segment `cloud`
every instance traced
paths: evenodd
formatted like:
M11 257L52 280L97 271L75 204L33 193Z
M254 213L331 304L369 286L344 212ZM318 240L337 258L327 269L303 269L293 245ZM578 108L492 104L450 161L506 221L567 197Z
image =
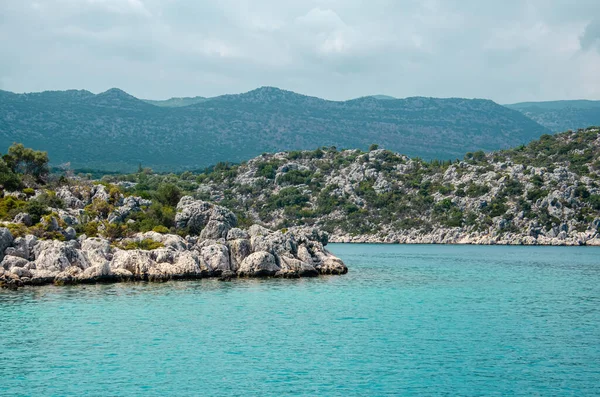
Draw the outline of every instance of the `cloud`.
M583 34L580 39L580 42L582 49L587 50L594 48L600 52L600 19L592 21L587 25Z
M5 89L21 92L51 89L84 88L97 92L117 86L139 97L162 98L174 96L213 95L245 91L263 85L271 85L333 99L344 99L378 93L401 97L410 95L484 97L503 103L518 101L581 98L600 99L600 86L596 72L600 67L600 20L591 18L600 14L600 2L593 0L508 0L501 2L485 2L473 0L221 0L4 0L0 2L0 32L1 42L0 85Z

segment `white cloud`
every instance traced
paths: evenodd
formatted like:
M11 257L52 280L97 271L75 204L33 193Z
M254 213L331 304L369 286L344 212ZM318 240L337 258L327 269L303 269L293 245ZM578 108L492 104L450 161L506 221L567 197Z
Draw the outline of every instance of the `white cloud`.
M370 94L485 97L502 102L586 97L599 99L600 39L600 2L596 0L508 0L501 2L485 2L477 0L252 0L26 0L1 0L0 8L0 53L4 54L0 67L1 88L20 92L50 89L85 88L98 92L116 85L137 96L154 98L191 95L211 95L248 90L262 85L270 85L334 99L342 99Z

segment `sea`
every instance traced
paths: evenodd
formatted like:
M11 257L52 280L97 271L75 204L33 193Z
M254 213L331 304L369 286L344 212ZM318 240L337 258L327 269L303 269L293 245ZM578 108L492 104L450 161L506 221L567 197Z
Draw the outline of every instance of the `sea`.
M331 244L327 247L350 267L348 275L298 279L235 279L228 283L214 279L160 283L27 287L16 291L0 290L0 396L467 396L600 396L600 247L553 247Z

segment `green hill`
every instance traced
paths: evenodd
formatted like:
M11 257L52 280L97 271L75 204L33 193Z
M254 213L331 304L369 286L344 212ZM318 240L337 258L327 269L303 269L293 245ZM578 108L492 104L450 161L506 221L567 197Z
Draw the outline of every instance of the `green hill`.
M116 88L96 95L86 91L71 91L22 94L0 91L0 146L7 147L14 142L21 142L30 147L47 151L55 164L70 162L73 168L93 168L107 170L133 170L140 164L159 170L175 170L201 168L222 161L238 162L265 152L307 149L322 146L365 149L374 141L388 149L428 159L435 158L447 159L460 157L467 151L499 149L526 143L549 131L517 111L499 105L489 100L452 98L446 99L416 97L403 99L380 100L370 97L341 102L324 100L274 88L264 87L242 94L221 96L184 107L156 106L134 97Z
M528 117L554 132L569 130L574 130L600 124L600 101L580 100L565 100L563 101L533 102L527 102L505 105L508 107L520 111Z

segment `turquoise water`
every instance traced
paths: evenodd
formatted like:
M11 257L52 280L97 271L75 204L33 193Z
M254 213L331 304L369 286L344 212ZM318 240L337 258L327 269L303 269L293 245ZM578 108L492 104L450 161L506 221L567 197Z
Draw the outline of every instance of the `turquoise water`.
M238 280L228 283L211 280L67 287L42 287L0 292L0 395L64 396L155 396L240 395L247 396L308 395L331 396L399 395L560 395L583 396L600 395L600 248L540 247L333 245L329 248L346 262L351 271L346 275L297 280Z

